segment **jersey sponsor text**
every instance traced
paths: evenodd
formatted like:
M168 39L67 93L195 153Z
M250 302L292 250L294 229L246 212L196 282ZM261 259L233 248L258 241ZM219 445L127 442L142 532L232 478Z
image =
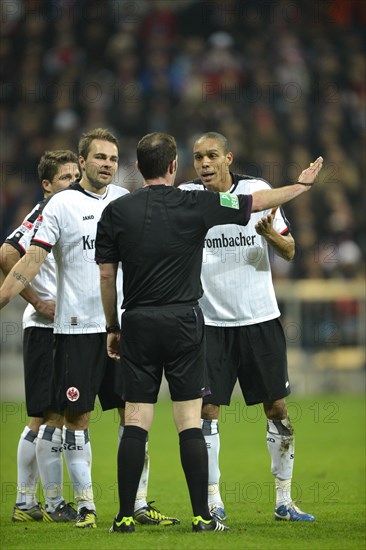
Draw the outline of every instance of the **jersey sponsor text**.
M245 235L240 231L236 237L225 237L224 233L221 234L221 237L211 238L205 238L205 248L223 248L241 246L255 246L255 240L258 235Z

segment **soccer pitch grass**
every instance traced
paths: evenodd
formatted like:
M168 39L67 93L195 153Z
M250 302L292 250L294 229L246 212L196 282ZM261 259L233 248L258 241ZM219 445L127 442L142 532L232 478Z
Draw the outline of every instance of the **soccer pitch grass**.
M0 547L4 549L89 549L191 549L271 549L308 550L365 549L364 437L365 433L364 399L360 396L343 396L334 395L302 398L291 396L286 400L296 433L296 457L293 481L293 499L301 502L300 508L315 515L316 523L300 523L278 522L273 521L274 486L266 443L265 417L260 405L248 408L240 401L233 401L230 407L222 407L220 424L221 442L221 492L225 501L230 533L191 533L191 512L188 494L179 459L179 445L171 414L171 403L164 399L157 404L154 423L149 437L150 467L149 499L153 500L162 513L180 518L182 524L174 527L138 526L134 534L109 534L108 530L118 509L118 498L116 478L116 463L118 416L113 410L102 414L99 406L93 413L90 431L93 451L93 469L94 491L98 516L98 529L76 530L72 524L26 523L12 523L11 516L16 494L16 452L19 436L26 422L25 404L3 403L1 410L1 492ZM72 502L72 493L66 472L64 497Z

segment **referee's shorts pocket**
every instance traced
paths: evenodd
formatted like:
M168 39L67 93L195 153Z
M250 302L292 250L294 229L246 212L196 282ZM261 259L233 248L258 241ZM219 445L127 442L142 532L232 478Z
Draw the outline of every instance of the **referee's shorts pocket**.
M180 337L187 345L197 346L201 344L204 336L204 320L203 315L201 309L197 306L193 306L184 312L180 313L177 317L179 319Z

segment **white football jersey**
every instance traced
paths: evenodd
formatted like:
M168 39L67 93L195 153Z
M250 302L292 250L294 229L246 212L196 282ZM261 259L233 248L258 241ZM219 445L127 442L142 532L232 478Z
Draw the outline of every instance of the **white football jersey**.
M40 201L25 218L20 226L8 236L5 242L10 244L23 256L27 251L30 245L32 239L42 223L42 210L46 201ZM33 280L31 286L41 299L47 301L56 301L56 276L54 259L51 251L42 265L39 272ZM38 313L32 305L28 304L23 315L23 328L34 326L48 328L52 328L53 323Z
M270 213L270 209L265 211L251 214L251 218L246 226L233 225L217 226L210 229L206 235L201 276L204 294L200 301L207 325L223 327L247 325L263 322L279 317L280 313L278 306L272 281L270 263L268 253L268 245L263 237L256 232L255 227L260 218ZM233 174L233 185L229 192L236 194L251 194L255 191L272 188L264 180ZM282 211L278 208L274 222L274 227L277 232L285 235L289 230L289 225ZM193 182L179 186L182 190L205 189L198 179Z
M105 332L105 318L101 301L99 268L94 259L97 224L104 209L109 203L127 193L127 190L112 184L108 185L104 195L98 195L85 190L77 183L68 188L54 195L44 207L42 223L32 243L44 248L48 251L52 250L55 259L57 282L56 314L54 324L54 332L61 334L75 334ZM120 281L117 288L123 288Z

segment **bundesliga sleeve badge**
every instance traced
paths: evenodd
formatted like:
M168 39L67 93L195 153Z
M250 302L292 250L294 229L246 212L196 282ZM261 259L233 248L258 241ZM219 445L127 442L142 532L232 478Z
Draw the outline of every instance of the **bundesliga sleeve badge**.
M233 194L220 192L219 194L220 198L220 204L221 206L235 209L239 209L239 200L237 195Z

